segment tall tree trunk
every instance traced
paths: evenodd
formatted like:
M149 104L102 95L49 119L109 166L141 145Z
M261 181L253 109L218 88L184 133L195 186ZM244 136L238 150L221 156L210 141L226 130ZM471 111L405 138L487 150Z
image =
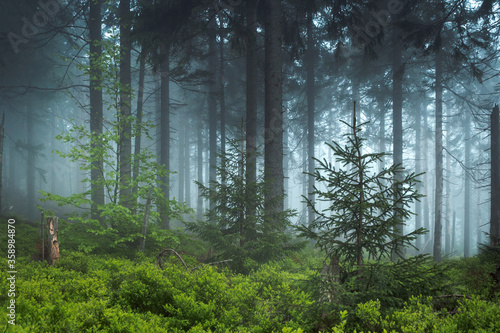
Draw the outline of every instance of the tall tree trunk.
M189 138L191 133L190 122L186 116L185 126L184 141L183 150L184 148L184 171L185 201L187 206L190 207L191 203L190 198L191 200L191 179L190 170L191 166L190 161L190 145L191 143Z
M471 229L470 212L470 208L471 184L471 180L469 175L467 169L464 172L465 181L464 182L465 191L464 196L464 257L471 257L470 235ZM471 166L471 120L470 113L466 111L466 117L464 125L465 137L465 168L470 168Z
M30 219L34 218L35 200L35 172L36 160L34 148L34 119L33 106L31 102L28 102L26 108L26 133L27 137L26 146L27 155L26 162L26 170L27 192L27 217Z
M380 109L380 117L379 122L380 120L379 133L379 152L385 152L386 150L386 145L385 134L386 130L385 117L386 112L384 103L382 98L377 99L377 103ZM381 159L379 162L379 172L381 172L385 167L385 158L383 155Z
M203 184L203 137L202 133L203 129L202 117L198 115L197 120L197 179L198 183ZM203 215L203 198L201 194L201 189L198 185L197 202L197 220L201 222ZM199 108L202 110L204 107Z
M208 42L209 46L208 61L208 71L210 74L208 86L209 93L208 96L208 103L209 135L209 188L213 190L213 184L216 180L217 160L217 105L216 101L217 95L216 79L217 65L217 56L216 37L215 28L216 30L215 18L212 18L209 23L209 29ZM210 201L210 209L214 209L214 203Z
M101 0L90 1L89 27L90 47L90 132L95 136L102 134L103 120L102 87L102 73L100 65L100 56L102 52L101 41L102 43L101 24ZM98 206L104 205L104 186L102 182L103 172L103 161L99 153L92 157L92 167L90 176L91 182L91 219L99 219L100 217ZM94 149L100 145L100 140L93 140L92 145Z
M445 225L445 252L444 250L445 255L449 255L451 252L451 238L450 240L451 234L451 201L451 163L450 156L448 153L446 156L446 169L447 173L446 190L446 202ZM449 136L451 132L450 121L448 120L446 123L446 135ZM448 111L447 115L450 119L452 113ZM447 151L451 151L451 145Z
M443 145L442 141L443 133L443 123L442 96L443 92L442 79L442 54L439 49L436 54L435 67L435 89L436 97L435 142L436 175L435 200L435 224L433 255L435 260L439 262L442 256L442 211L443 189Z
M284 200L284 210L287 210L289 207L289 169L290 159L289 136L288 121L287 117L284 117L283 121L284 121L284 157L283 167L284 179L284 191L286 194Z
M250 185L256 183L257 167L256 155L257 135L257 72L255 69L258 67L257 62L256 46L257 42L257 0L249 0L246 2L247 8L247 17L246 60L246 173L245 178L248 186L247 191L247 216L255 216L257 204L254 199L256 197L249 192L254 188Z
M178 117L178 134L179 132L178 141L178 161L179 165L178 174L178 195L179 193L178 202L185 202L184 196L184 192L185 186L184 182L185 178L184 173L186 166L184 153L186 152L184 148L186 135L185 134L185 120L180 110Z
M392 41L393 45L392 74L393 90L392 88L393 110L393 163L397 165L403 166L403 139L402 116L403 96L402 85L404 69L402 65L402 46L399 28L395 23L393 29ZM404 256L404 248L400 242L398 242L393 256L393 260L397 259L399 256L398 252ZM404 175L402 171L395 173L395 181L399 182L404 179ZM401 236L403 233L403 225L401 224L396 228L395 232Z
M138 189L138 185L136 182L137 178L139 175L139 168L140 166L139 155L141 152L141 140L142 136L141 129L143 113L144 86L145 68L145 59L142 55L139 55L140 59L139 70L139 77L137 99L136 129L136 134L134 144L135 144L134 149L133 179L134 183L132 191L135 195Z
M450 184L451 180L451 176L450 167L451 167L450 158L449 154L447 154L446 159L446 169L447 173L446 190L446 201L445 224L445 252L444 250L445 255L449 255L451 253L450 249L451 245L450 243L451 241L450 236L451 238L451 225L450 227L451 221L451 191L450 193L451 188ZM447 130L446 133L449 133L449 121L446 126Z
M131 179L131 167L132 145L131 123L130 119L131 113L131 48L132 46L130 37L131 25L130 0L120 0L119 8L120 16L120 69L119 73L120 79L120 136L119 159L120 163L119 167L120 171L120 203L125 207L132 209L132 190L130 185Z
M308 109L307 114L307 122L308 158L308 201L314 204L315 197L313 193L314 189L314 182L315 178L313 174L315 170L314 155L314 133L315 125L314 127L315 99L315 48L313 34L313 15L312 6L308 6L307 21L307 46L306 69L307 73L306 82L307 105ZM308 205L308 225L310 226L314 222L315 216L314 211L311 205Z
M283 120L282 97L282 62L281 49L282 45L281 0L265 0L265 125L264 177L267 187L265 197L265 213L270 227L275 229L277 221L278 222L275 215L283 211L283 198L284 194L283 179Z
M456 211L453 211L453 217L452 228L451 245L451 254L454 254L455 250L456 238Z
M431 182L429 175L429 157L428 153L429 149L428 135L429 129L427 115L424 111L423 118L423 128L425 132L423 136L423 148L424 166L423 171L425 172L424 177L424 182L425 186L424 189L423 208L424 228L429 231L424 235L424 251L427 253L431 253L430 245L432 241L432 231L430 217L430 192L431 194L430 187ZM424 102L423 110L425 111L427 108L427 104Z
M220 119L221 125L220 123L221 147L221 153L224 157L226 150L226 111L225 94L224 77L225 73L224 72L225 66L224 61L225 63L224 54L224 38L222 32L220 33L219 54L219 94Z
M491 114L491 181L491 199L490 242L491 247L500 245L500 134L499 111L498 105L495 105Z
M421 131L421 122L422 104L420 104L416 107L415 118L415 130L416 134L415 143L415 147L416 173L418 174L422 173L422 159L421 142L422 138ZM415 218L415 228L418 229L422 227L422 201L416 201L415 206L416 215ZM420 252L422 244L422 236L418 235L415 244L416 247ZM421 184L417 184L417 190L421 191Z
M161 77L161 121L160 126L161 130L160 139L161 150L160 157L160 164L164 166L170 172L170 112L169 101L170 97L169 82L170 84L169 75L170 75L169 66L170 58L169 60L170 46L165 42L163 42L160 47L160 57L161 61L160 65ZM167 203L170 198L169 187L169 175L161 176L160 182L162 191ZM161 223L163 228L170 229L170 221L166 205L164 202L161 208Z

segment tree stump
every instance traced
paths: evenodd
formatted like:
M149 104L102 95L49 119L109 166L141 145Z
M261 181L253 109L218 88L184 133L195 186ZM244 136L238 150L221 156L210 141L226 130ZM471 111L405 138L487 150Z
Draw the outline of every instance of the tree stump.
M50 265L54 265L55 262L59 260L59 255L58 232L58 217L48 217L47 220L48 231L47 236L49 253L48 254L47 259Z

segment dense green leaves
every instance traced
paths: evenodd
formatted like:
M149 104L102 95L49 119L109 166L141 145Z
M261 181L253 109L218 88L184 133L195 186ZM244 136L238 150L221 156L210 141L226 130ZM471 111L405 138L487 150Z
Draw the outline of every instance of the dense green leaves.
M73 126L65 135L58 135L57 139L72 146L68 152L56 152L61 156L73 162L79 162L81 171L90 174L90 170L99 164L93 163L101 158L104 163L103 170L99 170L103 177L95 181L86 177L82 182L89 185L87 191L80 193L76 193L67 197L45 192L42 201L54 201L60 206L70 205L74 210L67 216L68 222L61 230L63 243L67 241L82 251L89 252L93 251L108 252L124 251L138 248L146 209L147 196L151 188L151 206L149 212L149 218L152 223L148 229L149 235L153 236L151 242L164 244L172 236L170 231L165 230L160 231L157 222L159 218L161 203L166 202L169 216L181 220L181 214L191 211L185 205L172 200L166 200L158 184L158 179L170 172L156 162L156 158L149 149L144 149L139 153L132 156L133 162L137 161L139 165L139 172L136 178L126 183L120 181L119 164L116 157L116 148L120 138L119 134L121 123L117 121L110 121L108 130L98 135L92 133L84 126ZM90 218L90 208L93 204L91 197L91 188L97 182L105 188L105 204L96 206L100 220ZM125 188L138 190L132 194L132 205L131 210L120 203L120 194ZM137 124L131 116L129 120L133 135L140 129L144 136L149 137L148 131L153 126L148 123Z

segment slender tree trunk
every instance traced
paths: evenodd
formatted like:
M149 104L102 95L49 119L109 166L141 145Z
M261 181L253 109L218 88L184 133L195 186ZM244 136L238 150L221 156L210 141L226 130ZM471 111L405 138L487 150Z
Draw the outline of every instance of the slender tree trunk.
M453 211L453 218L452 229L451 246L451 254L454 254L455 250L456 238L456 211Z
M385 116L386 112L384 103L382 98L381 97L378 101L378 105L380 109L380 117L379 122L380 120L379 135L379 152L385 152L386 150L386 142L385 138L386 132ZM385 167L385 157L382 157L380 161L379 162L379 172L381 172Z
M100 56L102 52L101 41L102 41L101 28L101 0L90 1L89 28L90 46L90 132L95 136L102 134L103 120L102 87L102 72L100 68ZM102 157L98 153L93 159L90 177L91 181L91 219L99 219L100 217L98 206L104 205L104 185L102 184L103 170L103 162ZM99 146L100 141L95 139L91 145L95 148Z
M130 37L131 25L130 0L120 0L119 8L120 14L120 69L119 73L120 79L120 145L119 149L120 173L120 203L125 207L132 209L132 190L130 185L131 177L132 136L131 131L131 123L130 119L131 113L131 48L132 46Z
M31 220L34 216L35 200L35 172L36 160L34 149L34 119L33 106L31 102L28 102L26 109L26 133L27 137L26 145L27 149L26 170L27 192L27 210L26 214Z
M464 257L471 257L470 246L470 208L471 184L470 176L468 174L467 170L465 170L464 175L465 179L464 184L465 189L464 198ZM471 120L469 112L466 112L466 117L464 125L465 137L465 168L471 168L471 133L470 124Z
M160 125L161 129L160 140L161 149L160 158L160 163L170 172L170 109L169 104L170 94L169 85L170 81L169 78L169 61L170 63L169 54L170 48L166 42L163 42L160 47L160 57L161 61L160 65L161 77L161 121ZM167 202L170 198L169 187L169 177L167 175L161 177L160 182L162 191ZM161 208L161 223L163 228L170 229L170 222L166 204L164 203Z
M442 98L443 89L442 84L442 55L439 49L436 55L435 73L436 77L435 79L436 103L435 148L436 170L435 204L435 224L433 255L435 260L439 262L442 256L442 211L443 189L443 145L442 141L443 133L443 126L442 121L443 121Z
M247 191L250 192L253 187L250 185L256 183L257 167L256 155L257 135L257 70L257 56L256 52L257 36L257 0L249 0L246 2L247 8L247 24L246 53L246 175ZM246 216L255 216L257 204L254 199L256 197L247 192L248 200Z
M394 23L392 39L393 45L392 73L393 91L392 89L393 106L393 162L394 164L403 166L403 138L402 117L403 97L402 86L404 69L402 65L402 47L399 29ZM402 244L398 243L393 256L393 261L399 257L398 251L404 257L404 249ZM403 180L404 176L403 172L402 171L395 173L395 179L399 182ZM395 232L401 236L403 233L403 225L401 225L396 228Z
M203 125L201 117L197 117L197 179L198 183L203 184L203 137L202 133L203 129ZM201 222L203 215L203 198L201 194L201 190L198 185L197 202L197 220ZM203 109L203 107L200 108Z
M139 77L137 99L136 129L136 134L134 143L135 145L134 149L134 153L133 176L134 183L132 191L135 195L138 189L138 185L136 181L139 175L139 168L140 166L139 155L141 152L141 141L142 135L141 130L143 111L144 82L145 72L145 61L144 56L140 55L139 73Z
M313 193L314 189L314 182L315 178L313 175L315 170L314 155L314 132L315 126L314 122L315 104L315 44L314 46L315 41L313 37L313 17L312 6L308 6L307 21L307 47L306 68L307 74L306 83L307 105L308 109L307 114L307 122L308 158L308 200L314 205L315 197ZM315 217L314 211L311 205L308 205L308 226L313 224Z
M446 156L446 169L447 173L446 190L446 202L445 225L445 252L444 250L445 255L449 255L451 252L451 238L450 240L451 234L451 201L451 165L450 156L448 153ZM450 125L450 119L446 123L446 135L449 136L451 128ZM449 119L451 116L450 111L448 111L447 115ZM451 151L451 145L448 150Z
M209 92L208 97L209 141L209 188L213 191L213 184L216 180L217 158L217 105L216 101L217 95L216 79L217 65L217 58L216 35L215 31L216 27L215 20L213 17L209 24L209 37L208 44L209 48L208 59L208 71L210 75L208 86ZM210 201L210 208L214 209L214 203Z
M277 219L276 214L283 212L283 198L284 194L283 175L283 119L282 96L282 57L281 53L282 41L282 29L281 18L282 12L280 0L265 0L265 125L264 176L267 188L265 195L265 212L270 228L276 228Z
M423 118L423 128L425 132L423 136L423 147L424 167L423 171L425 172L424 177L424 182L425 186L424 189L423 208L424 228L429 231L425 234L424 239L426 245L423 250L427 253L431 253L431 249L429 244L432 244L432 231L430 217L430 187L431 181L429 175L429 157L428 153L429 149L428 135L429 130L427 116L424 111ZM427 108L425 101L423 109L425 111Z
M415 142L415 147L416 173L418 174L422 173L422 161L421 142L422 138L421 131L421 113L422 104L420 104L416 107L415 118L415 131L416 135ZM415 228L418 229L422 227L422 201L416 201L415 206L416 213L415 220ZM418 235L416 241L415 246L420 252L422 244L422 236ZM421 184L417 184L417 190L420 191L421 189Z
M284 125L284 160L283 165L284 181L284 190L286 194L284 200L284 210L287 210L289 207L289 169L290 159L289 138L288 121L287 117L283 117Z
M499 111L498 105L495 105L491 114L491 181L491 204L490 237L490 246L498 246L500 243L500 134Z
M224 157L226 150L226 108L225 97L224 74L225 76L224 70L225 66L224 61L225 63L224 54L224 38L222 32L220 33L219 54L219 97L220 115L221 129L220 127L221 143L221 153Z
M191 176L190 171L191 167L190 158L190 142L189 138L191 133L190 122L186 116L183 150L184 148L184 171L185 201L187 206L190 207L191 203Z
M477 193L477 202L476 207L478 226L477 232L478 234L477 239L477 243L479 244L483 244L483 239L482 241L483 234L482 230L483 224L481 210L481 192L478 188Z
M448 155L447 153L446 160L447 181L446 184L446 202L445 225L445 252L444 250L445 255L449 255L451 251L450 252L451 243L450 245L451 239L451 225L450 227L451 221L451 191L450 193L451 188L450 184L451 178L450 166L451 166L449 153ZM447 133L449 133L449 121L446 127L447 127Z
M178 141L178 161L179 165L178 174L178 195L179 193L178 202L185 202L184 196L184 192L185 186L184 182L185 178L184 173L186 167L184 154L185 150L184 148L185 142L185 130L186 130L184 121L186 121L182 115L179 111L178 120L179 120L178 127L178 134L179 132Z

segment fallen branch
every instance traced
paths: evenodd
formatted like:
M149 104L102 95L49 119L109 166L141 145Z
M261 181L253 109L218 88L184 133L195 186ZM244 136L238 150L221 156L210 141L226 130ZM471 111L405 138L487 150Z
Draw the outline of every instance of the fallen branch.
M182 263L186 269L187 271L188 269L188 267L182 257L173 249L164 249L158 254L157 261L157 265L162 269L163 269L161 261L162 256L167 253L170 252L174 254Z

